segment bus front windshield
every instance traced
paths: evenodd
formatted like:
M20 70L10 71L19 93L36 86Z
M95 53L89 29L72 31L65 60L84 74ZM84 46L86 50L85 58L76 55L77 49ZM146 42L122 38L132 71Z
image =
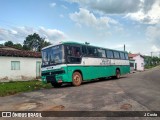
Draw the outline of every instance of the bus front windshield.
M59 46L55 46L47 48L43 50L42 51L42 66L49 66L59 64L64 63L63 50L63 46L61 45L57 45Z

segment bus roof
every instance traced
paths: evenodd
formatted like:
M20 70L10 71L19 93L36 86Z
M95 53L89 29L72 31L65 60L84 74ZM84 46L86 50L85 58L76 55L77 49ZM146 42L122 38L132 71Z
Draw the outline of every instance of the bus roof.
M42 48L42 50L47 48L51 48L50 47L59 45L64 44L72 44L85 45L85 44L80 43L71 41L67 41L65 42L61 42L47 46L47 47Z
M128 52L126 51L122 51L108 48L101 47L88 44L76 42L71 41L68 41L64 42L60 42L56 44L47 46L47 47L42 48L42 50L49 48L53 46L62 45L62 44L66 44L79 45L84 45L94 47L105 49L117 51L122 52Z

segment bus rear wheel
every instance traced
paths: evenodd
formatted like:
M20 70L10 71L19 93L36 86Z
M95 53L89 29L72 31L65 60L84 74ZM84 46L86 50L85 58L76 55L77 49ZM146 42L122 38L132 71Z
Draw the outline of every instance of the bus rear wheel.
M61 87L62 83L55 83L51 82L51 85L56 88Z
M82 82L82 75L78 72L74 72L72 78L72 84L75 86L80 86Z
M116 77L115 75L116 79L118 79L120 78L120 70L118 69L116 69Z

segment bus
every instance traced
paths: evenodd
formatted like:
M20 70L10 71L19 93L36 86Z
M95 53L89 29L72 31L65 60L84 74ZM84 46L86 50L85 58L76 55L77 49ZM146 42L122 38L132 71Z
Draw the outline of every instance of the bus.
M43 83L51 83L51 85L55 87L59 87L64 83L71 83L75 86L80 86L83 81L90 81L94 79L98 79L112 76L118 79L119 79L121 75L125 74L130 73L130 67L128 57L128 53L125 51L121 51L104 48L90 45L89 44L73 42L62 42L56 45L51 45L46 47L42 49L42 59L41 74L41 78Z

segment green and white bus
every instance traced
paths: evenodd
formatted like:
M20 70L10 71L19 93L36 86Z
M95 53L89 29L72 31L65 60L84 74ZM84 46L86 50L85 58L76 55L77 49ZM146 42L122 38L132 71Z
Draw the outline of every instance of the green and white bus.
M84 44L73 42L63 42L56 45L51 45L46 47L42 49L42 60L41 77L43 82L46 83L51 83L53 87L58 87L62 85L63 83L67 83L69 82L73 84L75 86L79 86L84 81L92 81L90 80L101 78L113 76L120 79L120 75L130 73L130 69L128 57L128 53L124 51L120 51L104 48L99 47L86 44Z

